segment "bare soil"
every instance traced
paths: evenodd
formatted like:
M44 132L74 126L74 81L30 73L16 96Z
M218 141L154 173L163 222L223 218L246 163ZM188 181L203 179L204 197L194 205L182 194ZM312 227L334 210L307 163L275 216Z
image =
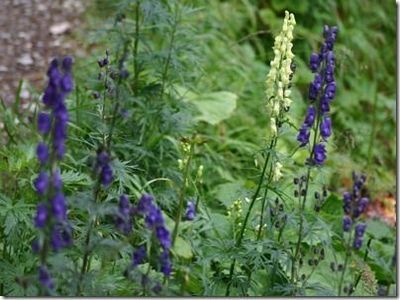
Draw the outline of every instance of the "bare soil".
M48 63L53 57L67 55L77 56L81 51L78 42L74 39L74 35L82 24L82 15L89 0L0 0L0 97L8 103L13 102L19 82L22 78L25 82L21 95L22 99L28 99L30 95L30 88L43 89L45 82L45 76Z

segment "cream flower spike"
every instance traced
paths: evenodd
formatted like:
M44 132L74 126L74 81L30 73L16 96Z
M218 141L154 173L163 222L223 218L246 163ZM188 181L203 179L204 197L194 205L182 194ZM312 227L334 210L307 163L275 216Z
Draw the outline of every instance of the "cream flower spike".
M290 82L293 71L291 67L294 56L292 49L293 32L295 24L296 24L294 15L285 10L285 16L281 32L276 36L273 48L275 57L270 64L271 67L266 80L266 86L267 108L270 114L271 118L270 124L273 137L277 135L277 122L280 115L283 110L287 110L289 108L292 101L290 98L291 91L290 90Z

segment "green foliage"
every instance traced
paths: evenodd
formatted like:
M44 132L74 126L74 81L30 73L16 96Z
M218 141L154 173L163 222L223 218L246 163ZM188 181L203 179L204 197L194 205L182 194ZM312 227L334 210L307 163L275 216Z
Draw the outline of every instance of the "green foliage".
M395 5L389 2L375 3L361 0L313 1L251 1L247 0L217 1L94 0L87 13L87 28L81 37L90 53L74 63L74 91L67 100L70 117L66 156L61 165L64 192L68 200L68 214L73 230L74 246L48 256L48 265L56 286L54 295L73 296L223 296L230 285L230 296L337 296L342 274L338 269L349 256L342 283L354 286L353 296L375 296L381 286L388 287L392 296L396 277L394 255L395 229L377 219L366 219L367 229L362 249L347 249L343 224L342 192L351 188L348 182L352 170L368 173L368 193L371 200L395 191L395 70ZM19 111L21 84L13 106L0 105L1 144L0 159L0 293L9 296L40 295L37 272L40 258L31 251L31 241L41 235L32 222L39 199L33 189L33 181L40 169L35 157L35 146L39 139L34 121L41 106L39 91L25 113ZM306 174L305 160L308 152L297 147L296 134L304 116L309 84L313 77L308 67L309 54L319 49L324 23L339 26L336 54L337 96L332 104L334 138L328 147L328 160L324 168L312 168L304 209L294 193L293 179ZM285 9L296 15L293 50L297 67L292 84L293 104L282 127L279 141L275 148L268 148L270 119L265 108L265 79L273 54L273 37L280 29ZM173 272L169 280L162 277L156 240L141 218L134 216L132 234L124 235L114 226L120 194L127 194L134 205L144 192L153 194L171 234L176 230L177 237L171 249ZM114 181L109 188L99 188L95 167L96 153L109 142ZM277 182L259 179L266 156L283 163L283 178ZM131 269L132 252L141 245L145 246L149 256L145 263ZM192 222L184 218L188 200L196 204L196 217ZM312 196L326 186L328 193L317 211L318 200ZM109 53L109 66L100 69L96 61L104 56L106 48ZM87 272L81 272L85 254L88 258ZM122 69L130 74L126 79L119 76ZM161 284L161 292L153 290L157 283ZM265 174L273 174L269 167Z

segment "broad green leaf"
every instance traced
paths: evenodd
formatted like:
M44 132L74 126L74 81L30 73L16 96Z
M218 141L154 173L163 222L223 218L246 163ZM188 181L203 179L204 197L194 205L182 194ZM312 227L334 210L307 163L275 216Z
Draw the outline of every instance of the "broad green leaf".
M176 255L186 259L190 259L193 256L192 251L190 244L180 237L177 237L175 243L174 247L173 249Z
M189 102L196 106L200 114L195 119L206 122L212 125L215 125L224 120L230 117L236 107L237 95L226 91L217 92L207 93L199 95L192 95L186 98Z

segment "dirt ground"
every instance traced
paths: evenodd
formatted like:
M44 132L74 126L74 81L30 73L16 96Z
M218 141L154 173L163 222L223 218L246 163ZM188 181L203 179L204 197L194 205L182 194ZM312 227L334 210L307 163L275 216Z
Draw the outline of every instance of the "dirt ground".
M41 90L45 84L45 75L48 63L53 57L67 55L77 56L82 55L79 45L74 39L74 35L82 24L82 15L89 0L0 0L0 97L9 103L13 101L20 79L25 81L21 95L22 99L29 99L31 87Z

